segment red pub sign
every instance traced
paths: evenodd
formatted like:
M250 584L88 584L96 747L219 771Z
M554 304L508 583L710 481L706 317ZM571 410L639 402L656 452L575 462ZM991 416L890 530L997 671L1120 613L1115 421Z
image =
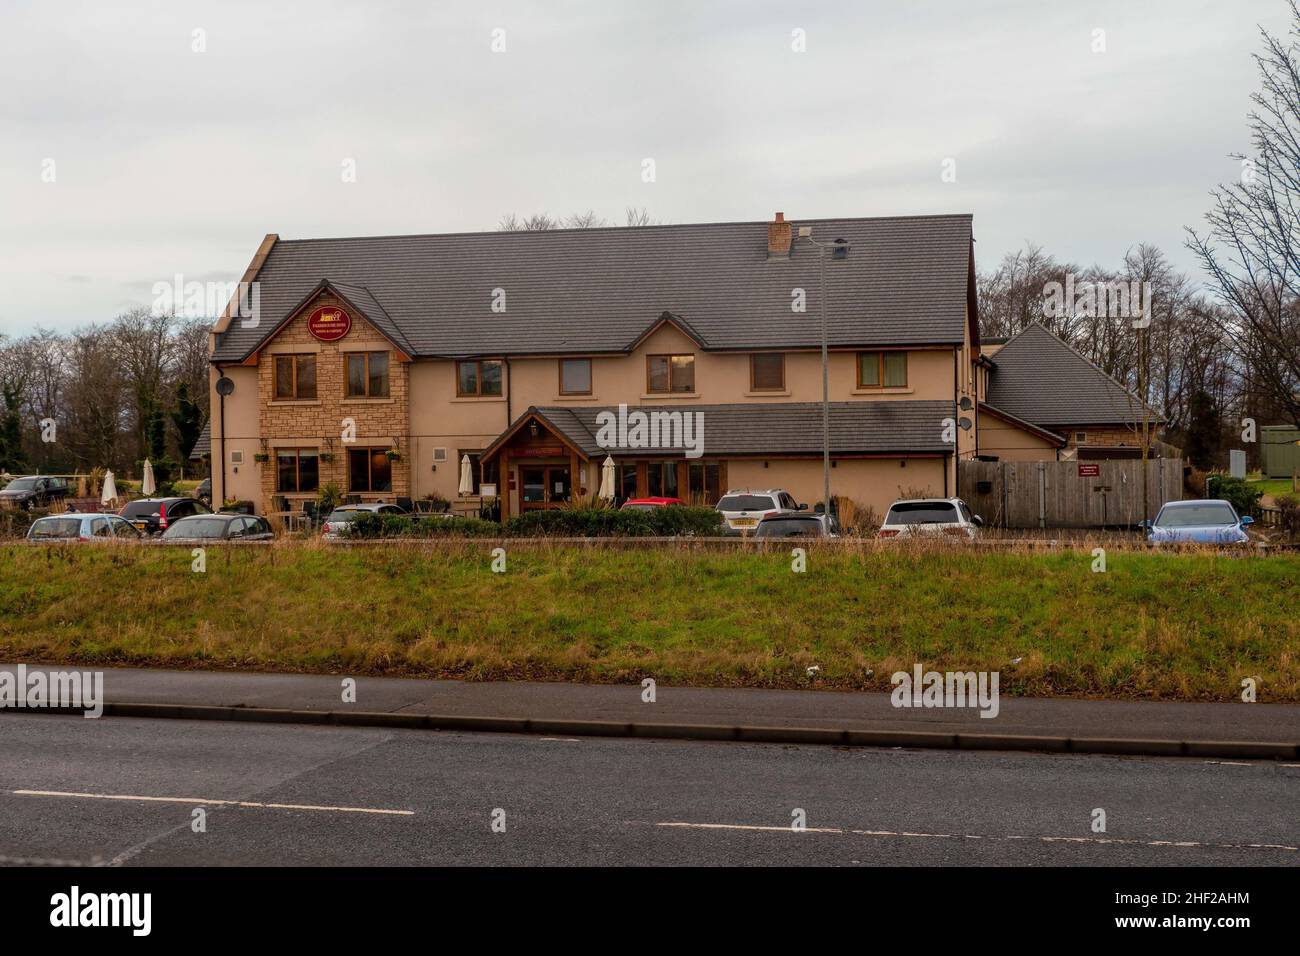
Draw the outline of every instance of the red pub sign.
M321 341L336 341L347 335L351 326L351 319L347 312L337 307L321 307L312 312L308 319L308 328L312 335Z

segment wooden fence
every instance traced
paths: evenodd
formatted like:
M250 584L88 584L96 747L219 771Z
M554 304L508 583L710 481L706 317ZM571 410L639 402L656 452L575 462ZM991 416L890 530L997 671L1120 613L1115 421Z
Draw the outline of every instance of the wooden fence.
M958 462L958 493L987 525L1011 528L1073 528L1132 527L1145 518L1153 518L1165 501L1182 499L1183 461L1178 458L1160 458L1147 461L1148 505L1144 515L1141 460L987 462L972 460Z

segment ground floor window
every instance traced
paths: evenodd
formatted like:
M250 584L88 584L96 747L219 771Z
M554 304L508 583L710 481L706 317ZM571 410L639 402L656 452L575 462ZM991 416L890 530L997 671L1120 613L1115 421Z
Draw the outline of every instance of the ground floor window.
M387 492L392 491L391 462L386 453L387 448L350 448L348 452L348 470L349 490L353 492Z
M649 497L679 497L678 490L677 461L652 461L647 464L647 491Z
M633 463L622 463L617 466L619 478L618 487L618 497L624 500L637 497L637 464Z
M721 496L720 465L716 462L691 462L688 466L688 503L692 505L714 506Z
M317 492L319 483L318 454L317 449L276 449L276 491L292 493Z

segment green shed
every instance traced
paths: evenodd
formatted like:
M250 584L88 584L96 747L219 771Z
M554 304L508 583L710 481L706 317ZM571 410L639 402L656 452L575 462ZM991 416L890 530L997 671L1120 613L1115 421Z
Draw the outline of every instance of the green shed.
M1286 425L1261 426L1261 470L1264 476L1270 478L1289 478L1300 469L1300 428Z

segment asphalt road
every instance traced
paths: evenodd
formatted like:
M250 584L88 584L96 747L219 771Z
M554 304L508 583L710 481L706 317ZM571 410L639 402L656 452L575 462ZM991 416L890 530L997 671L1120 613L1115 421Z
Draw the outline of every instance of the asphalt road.
M397 731L262 724L0 714L0 863L410 865L712 864L929 865L1299 865L1300 861L1300 764L869 749ZM192 831L192 810L206 810L206 833ZM1095 807L1106 810L1106 833L1090 828ZM791 829L795 808L806 812L806 831ZM492 832L493 811L504 810L505 833Z

